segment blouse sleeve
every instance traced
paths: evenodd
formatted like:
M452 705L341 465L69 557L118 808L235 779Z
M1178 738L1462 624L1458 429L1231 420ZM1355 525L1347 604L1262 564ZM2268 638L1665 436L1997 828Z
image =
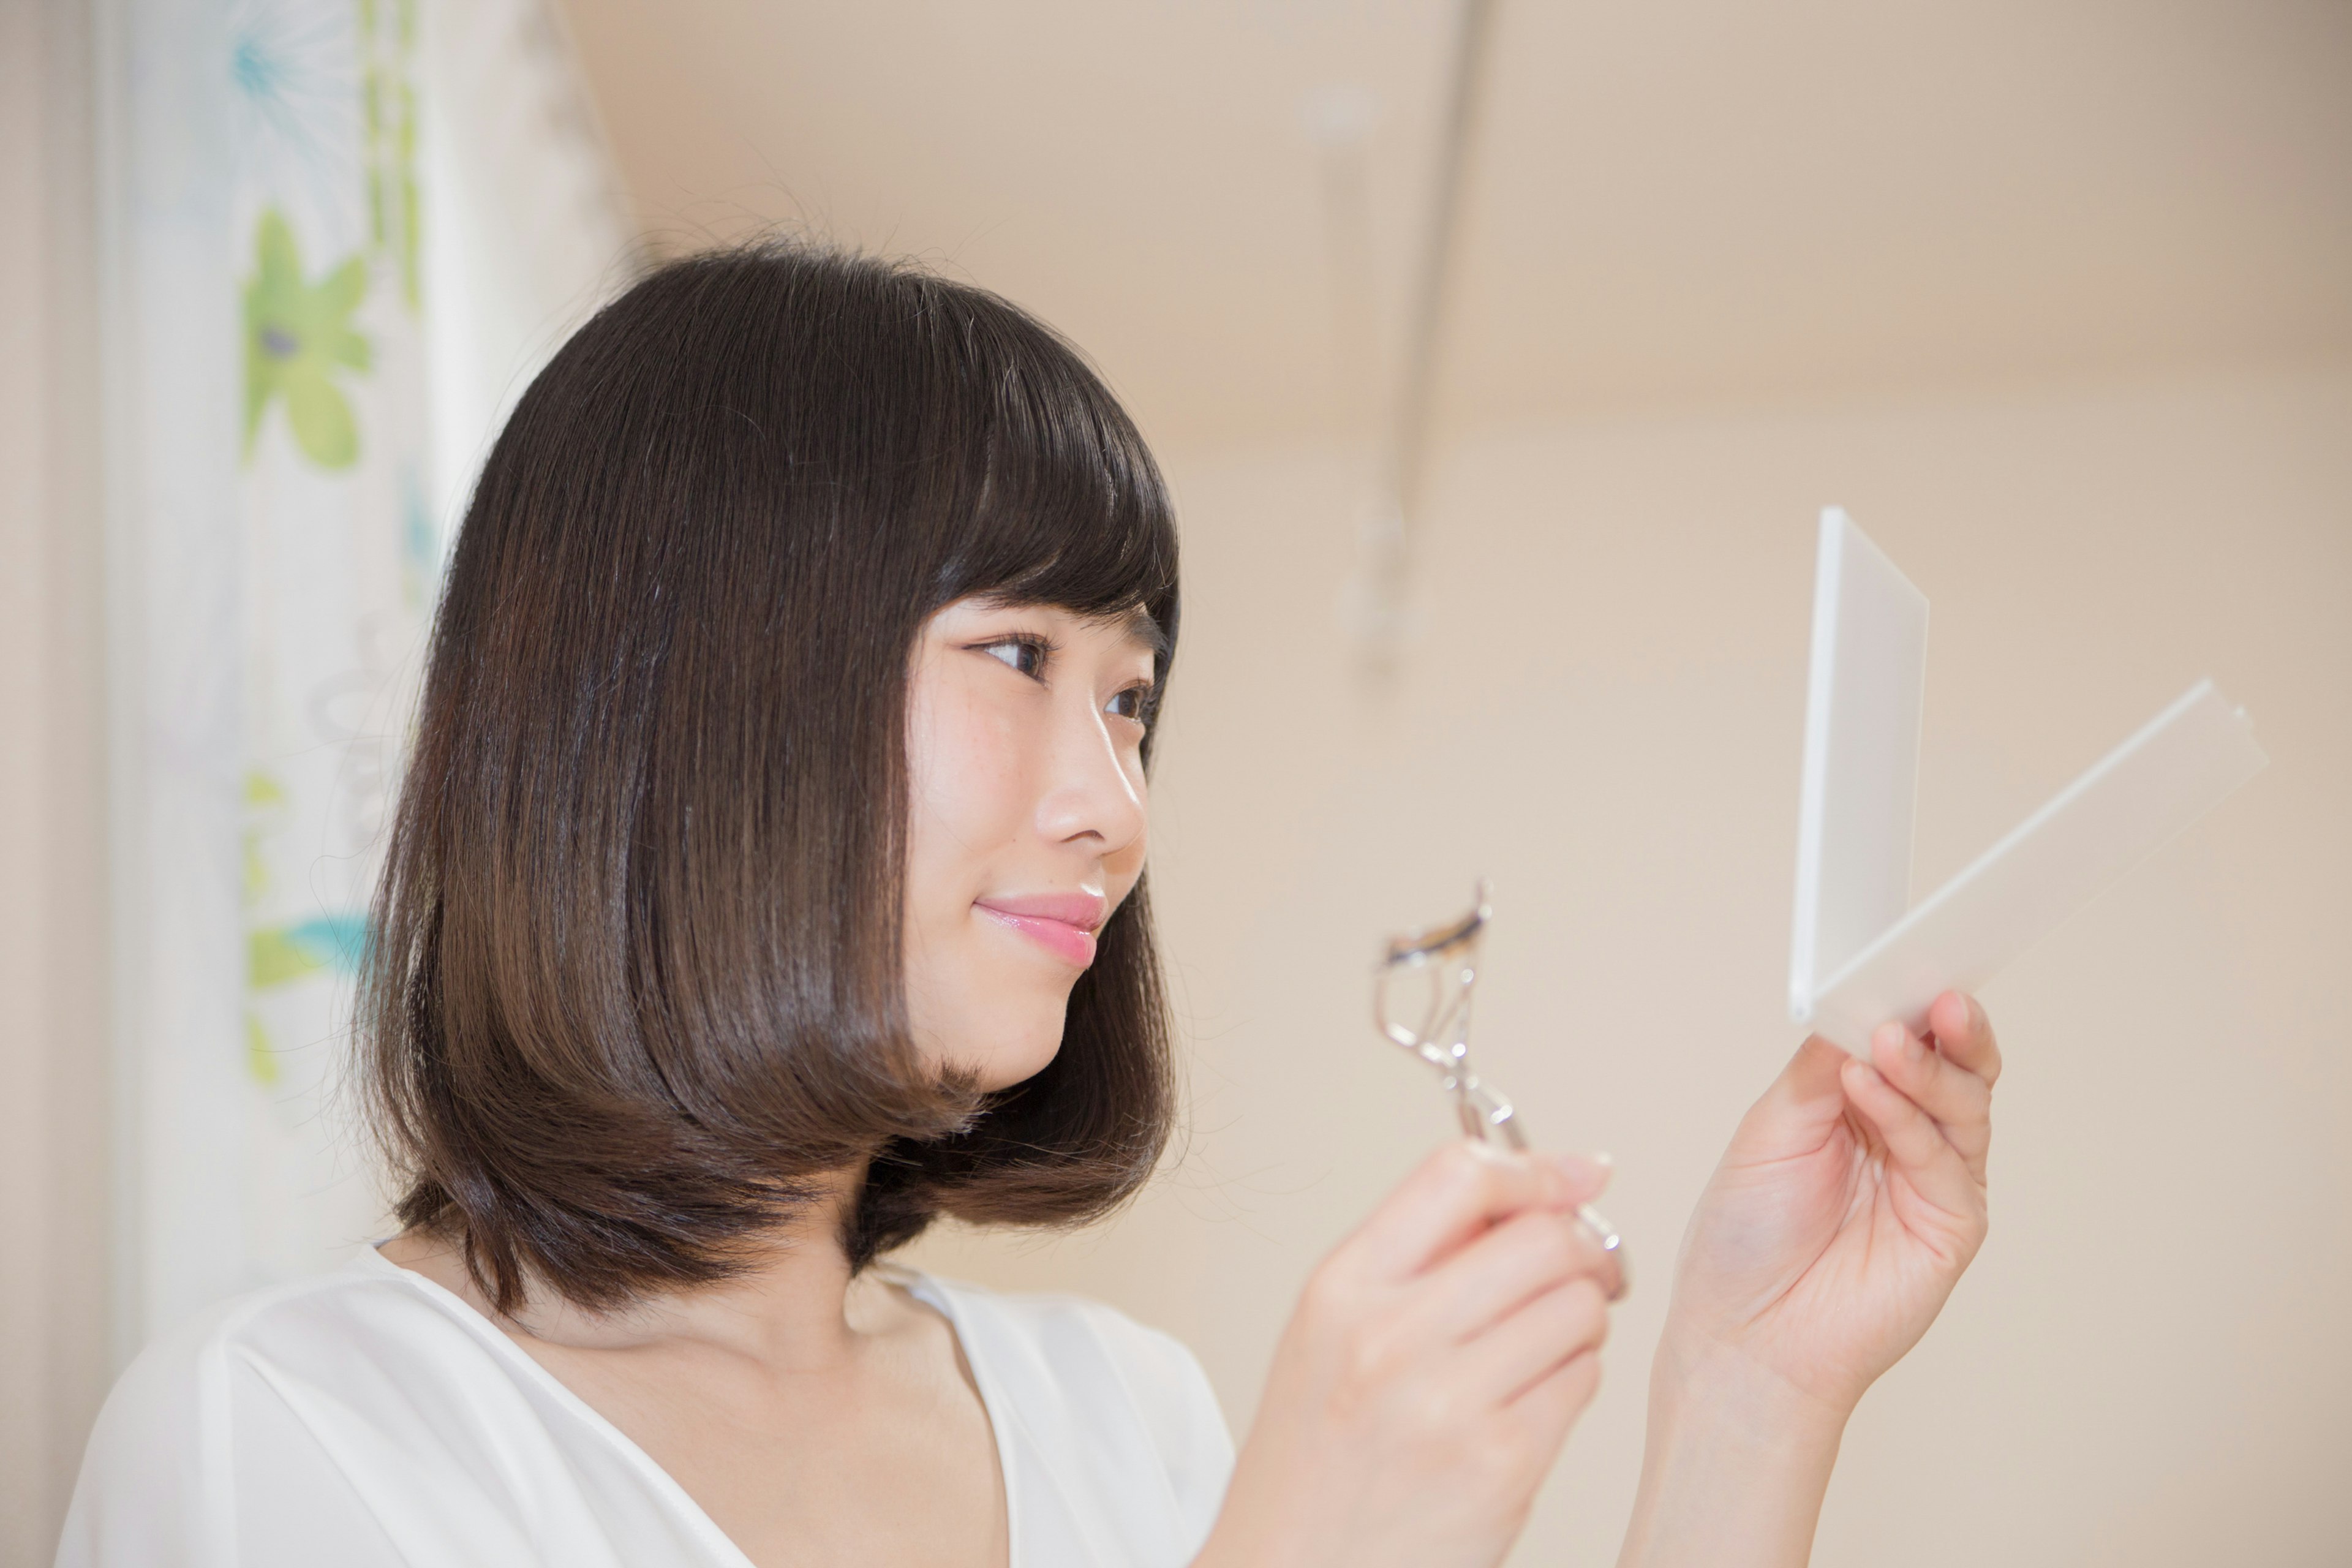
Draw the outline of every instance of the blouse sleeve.
M336 1563L352 1568L401 1568L404 1562L343 1469L331 1460L311 1426L297 1417L264 1374L215 1324L202 1324L151 1345L116 1384L93 1429L62 1533L57 1568L313 1568L326 1542Z
M207 1481L208 1460L199 1436L205 1427L199 1344L189 1344L193 1332L151 1345L115 1384L91 1432L63 1531L56 1563L61 1568L223 1568L235 1562L234 1520Z
M435 1462L430 1444L367 1447L377 1423L316 1361L276 1356L234 1311L160 1340L136 1359L113 1389L92 1432L61 1536L57 1568L418 1568L419 1564L535 1563L541 1558L509 1520L479 1506L472 1479Z

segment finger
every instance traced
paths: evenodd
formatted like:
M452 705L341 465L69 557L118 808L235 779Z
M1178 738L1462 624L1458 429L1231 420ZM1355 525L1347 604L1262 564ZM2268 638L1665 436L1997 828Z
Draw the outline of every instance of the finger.
M1573 1203L1578 1187L1559 1162L1505 1152L1465 1139L1442 1147L1423 1162L1373 1213L1347 1245L1349 1251L1376 1277L1399 1280L1418 1273L1499 1220L1533 1206L1560 1206Z
M1874 1066L1850 1058L1842 1078L1850 1100L1873 1123L1886 1149L1889 1162L1927 1202L1953 1215L1971 1215L1982 1203L1975 1180L1961 1157L1927 1113L1888 1081Z
M1959 992L1946 992L1929 1008L1928 1026L1938 1049L1948 1058L1981 1079L1989 1088L1997 1082L2002 1068L2002 1059L1986 1013L1974 997Z
M1510 1404L1559 1370L1568 1361L1599 1349L1607 1337L1610 1315L1601 1289L1589 1277L1565 1282L1529 1300L1463 1347L1456 1373L1465 1392L1483 1403Z
M1420 1332L1447 1342L1463 1342L1485 1331L1536 1297L1578 1277L1591 1277L1606 1295L1616 1287L1616 1262L1572 1211L1528 1210L1496 1226L1429 1270L1412 1284L1413 1297L1405 1309Z
M1848 1053L1816 1035L1805 1040L1779 1076L1741 1121L1726 1157L1728 1163L1774 1160L1819 1148L1844 1113L1845 1100L1840 1075Z
M1884 1078L1935 1120L1977 1178L1982 1180L1990 1140L1990 1084L1898 1024L1883 1025L1871 1037L1871 1060Z
M1540 1381L1531 1385L1507 1407L1507 1415L1538 1442L1555 1446L1563 1440L1578 1416L1588 1407L1597 1392L1601 1373L1601 1356L1597 1350L1588 1350L1568 1361Z
M1578 1208L1604 1194L1614 1177L1612 1158L1607 1153L1543 1152L1533 1157L1551 1166L1560 1179L1560 1203L1564 1207Z

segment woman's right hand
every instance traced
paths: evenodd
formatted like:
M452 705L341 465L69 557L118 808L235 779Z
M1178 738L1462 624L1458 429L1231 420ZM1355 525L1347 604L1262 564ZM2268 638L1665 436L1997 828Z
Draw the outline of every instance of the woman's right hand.
M1595 1394L1609 1301L1620 1287L1619 1263L1578 1219L1575 1210L1606 1186L1608 1165L1590 1157L1506 1153L1466 1141L1438 1150L1314 1271L1277 1348L1263 1404L1238 1459L1226 1501L1195 1568L1490 1568L1508 1549L1573 1422Z

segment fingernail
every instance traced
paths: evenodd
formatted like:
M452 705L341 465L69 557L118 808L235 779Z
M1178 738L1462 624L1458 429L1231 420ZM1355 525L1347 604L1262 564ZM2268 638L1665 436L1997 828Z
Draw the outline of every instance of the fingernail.
M1553 1153L1546 1156L1555 1170L1573 1186L1595 1192L1605 1188L1613 1173L1613 1163L1607 1153Z

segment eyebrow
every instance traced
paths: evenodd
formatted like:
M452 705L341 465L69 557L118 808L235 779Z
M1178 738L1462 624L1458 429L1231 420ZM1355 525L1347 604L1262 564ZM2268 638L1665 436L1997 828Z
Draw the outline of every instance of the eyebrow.
M1137 604L1125 609L1093 615L1053 604L1051 600L1032 600L992 595L977 595L979 602L996 608L1012 609L1025 606L1061 608L1089 624L1107 627L1125 639L1135 643L1152 654L1156 667L1165 667L1171 650L1167 632L1147 607Z
M1166 632L1147 608L1138 605L1107 618L1123 637L1140 645L1152 654L1156 667L1165 665L1171 650Z

